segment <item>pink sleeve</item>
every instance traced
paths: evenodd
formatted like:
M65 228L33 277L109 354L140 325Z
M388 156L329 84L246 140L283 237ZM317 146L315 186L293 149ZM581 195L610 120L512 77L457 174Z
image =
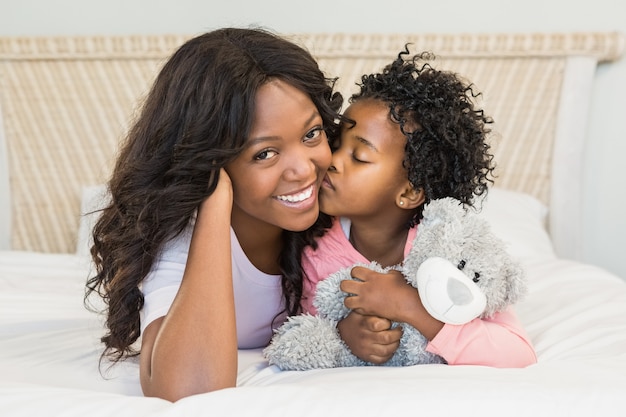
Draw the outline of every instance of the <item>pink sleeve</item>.
M305 250L302 260L302 267L305 275L303 279L303 292L300 305L302 309L302 313L308 313L314 315L318 312L313 305L313 301L317 284L322 278L318 273L317 257L311 248L307 247Z
M511 308L503 312L497 313L490 319L475 319L465 325L445 325L438 334L428 345L426 350L441 356L451 365L460 365L467 364L506 368L521 368L537 363L537 358L534 349L524 329Z

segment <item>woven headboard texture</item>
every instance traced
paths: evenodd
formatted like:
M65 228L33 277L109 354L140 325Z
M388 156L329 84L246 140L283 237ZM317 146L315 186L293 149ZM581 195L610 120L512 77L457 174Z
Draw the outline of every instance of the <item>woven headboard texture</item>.
M188 36L169 35L151 36L16 38L0 38L0 93L8 152L11 206L11 249L59 253L75 251L80 215L80 198L83 187L105 182L110 172L120 141L158 70L165 60ZM551 156L565 62L568 56L592 56L599 62L617 59L623 48L623 38L613 33L583 33L579 34L472 34L463 35L391 34L298 34L291 37L311 51L329 77L340 76L337 86L347 97L353 89L361 74L380 69L389 62L409 43L411 52L432 51L437 57L433 66L459 73L475 84L477 91L482 92L481 103L494 120L492 140L498 166L496 185L529 193L545 203L549 203Z

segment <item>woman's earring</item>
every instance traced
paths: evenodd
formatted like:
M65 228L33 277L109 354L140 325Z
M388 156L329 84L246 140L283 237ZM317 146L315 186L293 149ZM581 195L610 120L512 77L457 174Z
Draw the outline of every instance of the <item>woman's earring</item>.
M399 205L400 203L400 205L404 205L404 201L400 201Z

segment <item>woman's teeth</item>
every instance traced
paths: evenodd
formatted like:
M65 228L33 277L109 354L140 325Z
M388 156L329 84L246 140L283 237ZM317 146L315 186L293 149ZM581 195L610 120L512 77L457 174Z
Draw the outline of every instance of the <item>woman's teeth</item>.
M292 195L285 195L277 196L277 199L284 201L293 202L300 202L305 200L311 197L313 191L313 187L311 186L306 190L300 193Z

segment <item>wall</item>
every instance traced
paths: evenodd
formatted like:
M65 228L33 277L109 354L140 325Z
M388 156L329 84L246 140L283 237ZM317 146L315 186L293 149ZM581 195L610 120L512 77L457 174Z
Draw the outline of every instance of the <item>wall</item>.
M436 2L413 0L396 0L386 9L381 1L369 0L350 1L323 0L304 2L289 0L219 0L107 0L0 0L0 35L73 35L175 33L192 34L227 25L243 26L260 25L282 32L507 32L618 31L626 33L626 4L620 0L528 0L515 3L499 0L476 0L472 2L457 0L440 0ZM600 67L596 79L588 136L593 138L594 145L586 150L583 211L586 224L571 227L583 227L585 238L583 253L584 260L604 267L626 279L626 221L622 211L626 204L626 194L623 190L625 175L621 170L626 152L626 68L626 58L615 64Z

